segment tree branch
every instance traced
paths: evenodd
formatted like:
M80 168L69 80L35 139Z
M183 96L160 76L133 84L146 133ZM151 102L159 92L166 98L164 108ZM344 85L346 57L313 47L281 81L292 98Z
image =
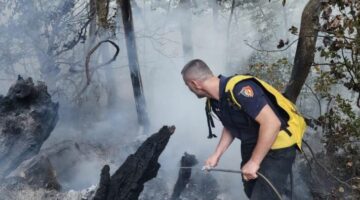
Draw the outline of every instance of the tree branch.
M90 59L92 54L99 48L101 44L108 42L109 43L115 47L116 51L113 57L108 61L96 67L97 68L107 65L116 60L117 57L120 51L120 49L116 43L110 40L105 40L101 41L91 49L88 53L86 57L85 64L86 83L86 84L82 90L81 90L77 96L78 97L85 91L90 84L91 80L91 78L89 66Z

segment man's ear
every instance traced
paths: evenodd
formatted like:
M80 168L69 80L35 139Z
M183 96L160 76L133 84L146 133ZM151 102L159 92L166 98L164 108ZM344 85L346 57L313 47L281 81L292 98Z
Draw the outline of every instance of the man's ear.
M194 80L191 80L190 83L193 87L197 89L201 89L202 88L198 81Z

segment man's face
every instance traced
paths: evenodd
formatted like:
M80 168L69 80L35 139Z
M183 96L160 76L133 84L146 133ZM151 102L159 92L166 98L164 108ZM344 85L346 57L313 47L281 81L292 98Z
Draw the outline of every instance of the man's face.
M206 97L206 92L200 87L200 83L198 81L194 80L186 80L184 79L185 84L188 86L189 90L195 94L199 99L202 98Z

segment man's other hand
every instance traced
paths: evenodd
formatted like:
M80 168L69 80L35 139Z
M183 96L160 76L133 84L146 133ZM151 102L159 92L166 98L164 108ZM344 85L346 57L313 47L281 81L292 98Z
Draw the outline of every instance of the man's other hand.
M244 180L247 181L251 180L252 179L256 179L258 177L257 173L259 169L259 164L256 163L250 160L241 168L243 169L241 169L243 176Z
M219 161L219 156L215 154L212 154L205 162L205 166L211 168L212 168L216 167Z

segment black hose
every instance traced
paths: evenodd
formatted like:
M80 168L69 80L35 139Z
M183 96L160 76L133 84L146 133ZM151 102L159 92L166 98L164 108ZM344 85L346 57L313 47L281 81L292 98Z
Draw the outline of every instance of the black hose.
M257 172L257 175L261 177L272 189L278 198L279 200L283 200L282 199L281 195L276 188L271 182L268 178L261 173L259 172ZM242 174L243 173L239 170L222 169L216 168L211 168L209 169L204 169L207 171L215 171L219 172L234 173ZM184 169L188 168L192 168L192 169L195 167L179 167Z

